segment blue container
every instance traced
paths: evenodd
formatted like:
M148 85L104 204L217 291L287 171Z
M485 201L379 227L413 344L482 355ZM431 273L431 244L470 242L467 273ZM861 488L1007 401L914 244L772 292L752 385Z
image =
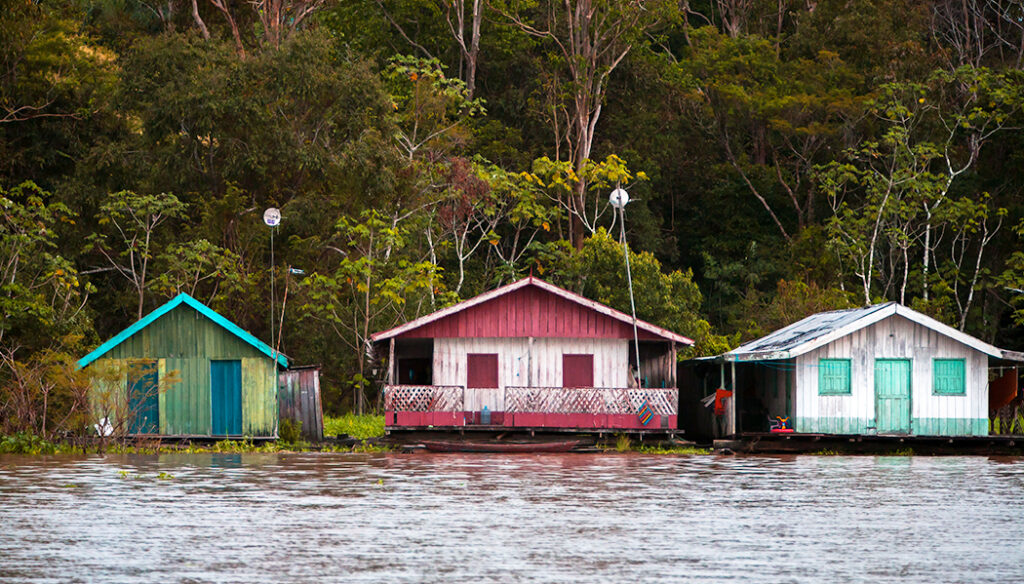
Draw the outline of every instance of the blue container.
M481 413L481 425L491 425L491 413L485 404Z

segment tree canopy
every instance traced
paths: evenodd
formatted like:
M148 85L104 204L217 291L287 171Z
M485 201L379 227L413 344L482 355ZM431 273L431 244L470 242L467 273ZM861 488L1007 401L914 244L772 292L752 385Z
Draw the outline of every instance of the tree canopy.
M1018 350L1024 348L1024 201L1020 161L1024 156L1024 31L1018 10L995 3L894 0L747 1L573 0L450 0L259 0L161 0L52 3L14 0L0 16L0 383L26 378L18 363L59 361L60 353L79 354L181 291L191 293L300 362L323 363L328 408L372 407L377 390L365 347L370 334L532 273L619 309L629 309L618 223L606 201L616 186L630 191L626 231L640 317L698 340L692 355L710 355L817 311L889 300L902 302L983 339ZM260 218L271 205L282 210L271 269L271 233Z

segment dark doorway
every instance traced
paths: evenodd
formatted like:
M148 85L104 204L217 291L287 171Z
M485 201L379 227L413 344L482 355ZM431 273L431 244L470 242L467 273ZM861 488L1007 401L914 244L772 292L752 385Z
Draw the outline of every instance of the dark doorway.
M400 358L398 361L398 383L402 385L432 385L432 358Z

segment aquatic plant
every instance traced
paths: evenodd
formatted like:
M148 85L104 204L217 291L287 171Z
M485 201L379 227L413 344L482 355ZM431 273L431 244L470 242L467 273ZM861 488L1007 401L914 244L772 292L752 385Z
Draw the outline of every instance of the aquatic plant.
M362 443L352 446L350 451L354 453L382 453L391 452L395 450L392 446L384 444L370 443Z
M632 440L628 435L622 434L617 437L615 447L616 451L621 452L627 452L632 450Z
M282 418L279 422L278 434L280 441L288 443L295 443L301 441L302 421L298 421L289 419Z
M62 452L67 452L74 449L70 447L50 442L37 435L24 432L19 432L15 434L0 437L0 453L7 454L56 454Z
M711 449L700 448L692 446L670 446L644 445L637 448L636 451L645 454L670 455L706 455L711 453Z
M338 436L346 434L355 438L363 440L368 438L384 436L385 432L383 415L359 415L352 413L348 413L340 417L324 417L324 435L329 436Z

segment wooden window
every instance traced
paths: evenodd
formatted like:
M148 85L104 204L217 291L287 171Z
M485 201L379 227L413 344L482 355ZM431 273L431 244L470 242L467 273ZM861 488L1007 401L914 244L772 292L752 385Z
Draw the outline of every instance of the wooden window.
M933 393L936 395L966 395L965 370L965 363L964 359L933 359Z
M563 376L563 387L570 388L588 388L594 386L594 365L593 354L563 354L562 366Z
M851 395L851 359L819 359L819 384L818 391L819 395Z
M498 380L498 354L467 354L467 388L495 388L499 387Z

